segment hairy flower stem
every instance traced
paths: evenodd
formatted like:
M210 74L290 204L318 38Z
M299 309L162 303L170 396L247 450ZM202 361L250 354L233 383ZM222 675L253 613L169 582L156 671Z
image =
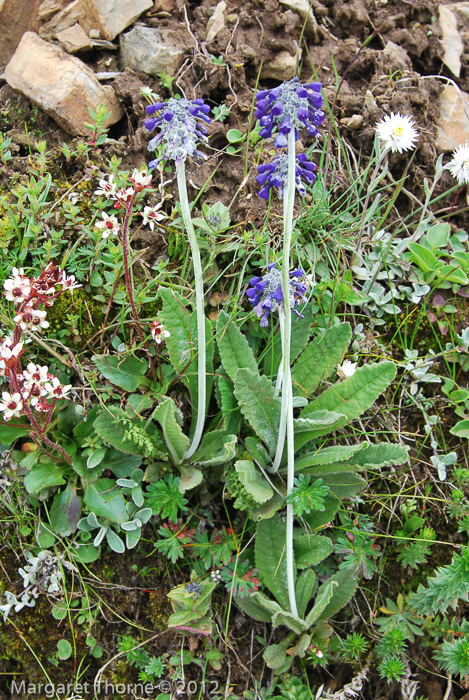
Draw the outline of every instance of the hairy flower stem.
M365 228L365 220L371 195L374 188L375 181L383 163L391 148L385 148L379 157L376 165L371 177L370 183L368 187L363 207L362 215L360 223L359 234L355 250L358 254L360 251L362 239Z
M130 273L129 260L128 228L131 215L136 196L135 192L127 206L126 204L126 212L122 228L122 234L121 238L123 254L124 270L125 283L134 319L140 339L146 349L145 336L142 329L136 307L133 295L133 291Z
M293 401L290 363L291 359L291 322L292 314L290 304L290 253L292 237L295 188L296 149L295 144L295 130L291 129L288 135L288 172L287 181L284 191L284 236L282 270L282 285L283 305L285 321L282 348L283 379L282 386L281 424L285 422L287 442L287 496L291 494L294 484L294 440ZM286 558L288 591L291 613L298 618L295 590L295 576L293 554L293 532L294 518L293 505L287 503L286 524ZM283 436L279 429L279 441L277 447L276 461L282 459L280 453L283 452L285 432Z
M198 361L198 395L197 418L195 430L192 442L184 456L186 459L192 456L200 444L205 421L206 401L206 345L203 276L200 252L192 221L186 185L185 166L183 160L177 167L177 181L183 222L188 236L192 254L195 280L196 311L197 321Z

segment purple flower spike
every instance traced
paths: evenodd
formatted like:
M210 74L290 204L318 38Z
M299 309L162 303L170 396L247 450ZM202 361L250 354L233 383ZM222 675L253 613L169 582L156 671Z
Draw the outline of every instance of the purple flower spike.
M149 132L159 128L159 133L151 139L148 145L148 151L154 151L160 144L164 144L162 156L148 164L150 169L155 168L161 160L175 160L177 164L183 161L189 156L207 158L204 154L199 151L197 147L200 143L208 143L205 128L196 121L201 119L207 123L211 121L207 115L211 108L204 103L202 99L191 100L183 99L178 100L171 98L165 103L159 103L145 107L148 115L157 115L143 121Z
M267 327L269 314L280 309L283 310L282 275L273 262L268 267L268 272L262 277L254 277L250 279L251 288L247 290L246 295L253 306L255 314L261 319L260 323L261 327ZM290 272L290 286L289 295L290 307L297 316L304 318L295 308L305 301L306 287L300 283L300 279L304 277L304 273L301 269L297 269Z
M269 200L270 191L273 186L277 187L279 196L282 196L283 190L287 183L288 171L288 159L287 155L283 154L275 158L271 163L260 165L257 169L259 173L255 180L264 187L259 191L259 196L265 200ZM300 196L306 196L306 190L305 185L311 185L314 181L316 177L314 173L316 166L314 163L308 161L304 154L299 154L296 158L296 162L295 183L296 189Z
M325 115L321 109L323 102L321 94L321 83L317 82L301 85L295 77L274 89L260 91L256 96L256 117L260 120L261 128L258 135L262 138L270 137L274 128L279 127L274 143L275 147L286 147L288 142L286 136L293 128L295 131L295 140L297 140L299 129L305 127L310 135L319 137L318 127L322 124Z

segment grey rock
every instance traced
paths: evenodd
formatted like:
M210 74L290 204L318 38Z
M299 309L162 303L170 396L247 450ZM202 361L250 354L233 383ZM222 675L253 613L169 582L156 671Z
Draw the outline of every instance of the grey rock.
M123 67L142 72L155 76L163 72L173 77L182 63L184 55L184 50L163 39L160 30L136 25L131 31L120 36L121 58Z

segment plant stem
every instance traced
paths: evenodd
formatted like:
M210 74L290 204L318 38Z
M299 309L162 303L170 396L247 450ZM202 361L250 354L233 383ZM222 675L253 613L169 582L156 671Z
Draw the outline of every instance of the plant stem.
M195 280L196 313L197 319L198 365L198 395L197 418L195 430L192 442L184 456L187 460L197 449L201 439L205 421L206 399L206 345L203 276L200 252L192 221L186 185L185 168L185 162L180 162L177 171L177 179L182 216L185 228L188 236L192 254Z
M374 170L372 174L370 183L367 189L367 192L363 208L359 231L359 235L357 243L355 250L358 254L360 252L361 244L362 239L365 227L365 219L367 212L369 202L373 188L374 182L378 175L382 165L390 149L386 147L382 152L378 159L377 163Z
M278 396L280 392L282 386L283 378L283 363L281 360L278 370L275 389L274 396ZM281 311L279 314L279 322L281 343L281 347L283 348L284 336L284 324L285 322L284 315Z
M284 190L284 239L282 269L282 284L283 306L285 319L282 352L283 372L281 417L285 416L287 444L287 496L291 494L294 484L294 432L292 387L290 363L291 351L291 319L290 294L290 254L293 225L293 214L295 195L296 150L295 141L295 130L291 129L288 135L288 173L286 186ZM294 514L292 505L287 504L286 521L286 557L288 591L291 613L298 618L295 590L295 576L293 554L293 536ZM276 459L281 445L278 444Z
M130 218L136 195L135 193L126 207L126 212L122 228L122 248L123 252L124 274L126 287L134 319L141 342L142 342L146 348L145 337L142 329L133 297L133 292L130 274L128 248L129 248L128 237L128 228Z

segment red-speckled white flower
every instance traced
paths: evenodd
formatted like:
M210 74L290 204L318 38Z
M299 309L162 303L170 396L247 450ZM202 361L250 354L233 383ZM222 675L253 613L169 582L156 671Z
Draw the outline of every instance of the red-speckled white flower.
M110 175L108 180L102 179L99 182L99 188L93 193L96 195L101 195L106 197L110 197L115 195L117 187L116 183L114 183L114 176Z
M31 280L24 273L23 269L12 268L11 277L6 280L3 285L5 292L5 297L8 301L12 301L16 305L20 304L30 297L31 293Z
M102 219L95 224L95 228L102 231L102 238L107 238L111 234L116 235L119 233L121 226L116 217L114 216L109 216L106 212L102 212Z
M3 420L8 421L13 417L20 417L23 405L23 401L21 395L17 392L11 394L7 392L2 392L2 400L0 403L0 410L3 414Z
M163 339L171 336L170 332L165 329L163 325L158 322L160 321L154 320L151 326L151 334L154 340L157 344L161 344Z
M143 224L148 224L153 231L155 224L165 219L165 215L158 209L162 208L160 203L153 207L145 206L142 215L143 220Z
M130 178L134 187L136 193L146 188L151 186L152 179L152 175L145 172L147 171L139 171L135 168Z

